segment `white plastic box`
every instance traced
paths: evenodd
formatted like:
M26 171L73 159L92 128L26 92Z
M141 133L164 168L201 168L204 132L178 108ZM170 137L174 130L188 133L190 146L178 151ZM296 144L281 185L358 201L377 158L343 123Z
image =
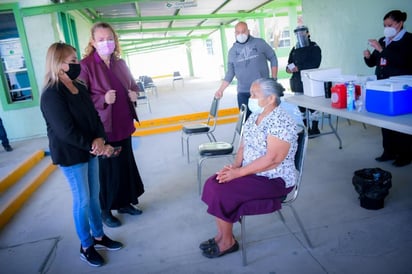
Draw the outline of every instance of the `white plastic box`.
M324 96L324 82L331 78L337 77L341 75L341 68L326 68L324 69L317 69L301 70L301 77L303 85L304 95L312 97Z
M399 76L393 76L389 78L390 80L401 81L405 82L405 84L409 84L407 85L412 86L412 75L401 75Z
M370 112L392 116L405 114L412 113L412 82L407 80L395 79L383 79L385 80L370 81L366 83L366 91L365 106L367 111Z

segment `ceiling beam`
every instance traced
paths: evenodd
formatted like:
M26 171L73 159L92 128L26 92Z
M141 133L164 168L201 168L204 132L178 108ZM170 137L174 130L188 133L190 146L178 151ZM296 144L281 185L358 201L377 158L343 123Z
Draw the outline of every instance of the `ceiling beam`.
M125 49L125 51L122 47L122 51L128 54L130 54L134 53L139 54L145 52L151 51L157 49L164 49L169 47L173 47L183 45L188 41L176 41L178 42L166 43L162 43L151 45L140 47L131 48L129 49Z
M135 7L137 16L141 17L139 16L141 16L141 12L139 4L138 4L136 1L134 5Z
M178 36L164 37L144 38L140 39L140 38L123 39L119 39L120 42L136 42L133 44L139 44L157 41L163 41L184 40L201 39L205 39L209 36L207 35L200 35L198 36Z
M103 21L109 23L117 23L136 22L167 21L185 20L208 19L227 19L250 18L266 18L274 16L272 13L228 13L226 14L212 14L190 15L182 15L160 16L155 16L133 17L120 17L116 18L102 17L98 18L99 21Z
M184 40L176 41L167 41L159 42L147 43L143 44L133 43L125 45L121 45L123 46L121 48L123 52L132 50L137 49L151 48L154 46L163 45L172 45L183 44L190 41L189 39L182 39Z
M90 8L90 9L98 7L127 3L148 2L165 2L161 0L133 0L135 1L127 0L82 0L84 1L68 2L60 3L45 5L38 5L30 7L22 7L21 12L23 16L30 16L58 12L76 10Z
M182 27L162 28L155 28L135 29L130 29L124 30L120 29L116 29L117 34L124 34L143 33L166 32L169 31L182 31L201 30L199 31L206 30L214 30L220 28L220 25L216 25L214 26L203 26L195 27L197 26L189 27L191 26L186 27Z

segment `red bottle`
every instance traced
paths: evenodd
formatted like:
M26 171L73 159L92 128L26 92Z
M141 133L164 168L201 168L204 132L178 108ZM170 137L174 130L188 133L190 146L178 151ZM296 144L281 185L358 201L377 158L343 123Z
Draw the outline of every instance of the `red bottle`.
M361 94L361 86L359 85L355 85L355 100L358 100L360 98Z
M335 84L331 89L331 98L332 104L330 105L334 108L346 108L347 100L347 96L346 85L344 84Z

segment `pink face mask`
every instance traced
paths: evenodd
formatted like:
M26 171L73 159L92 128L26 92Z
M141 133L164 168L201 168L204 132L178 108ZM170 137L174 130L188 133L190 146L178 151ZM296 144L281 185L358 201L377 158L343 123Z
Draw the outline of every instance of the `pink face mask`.
M105 41L97 42L95 46L96 50L100 56L104 56L111 55L113 52L115 48L115 42L111 40L109 40Z

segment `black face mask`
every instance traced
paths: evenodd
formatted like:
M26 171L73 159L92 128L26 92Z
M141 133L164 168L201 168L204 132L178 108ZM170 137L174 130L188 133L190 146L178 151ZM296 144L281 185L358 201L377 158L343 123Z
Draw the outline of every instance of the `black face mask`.
M79 75L81 71L81 67L80 64L73 63L69 63L69 70L66 72L65 72L71 80L75 80Z

